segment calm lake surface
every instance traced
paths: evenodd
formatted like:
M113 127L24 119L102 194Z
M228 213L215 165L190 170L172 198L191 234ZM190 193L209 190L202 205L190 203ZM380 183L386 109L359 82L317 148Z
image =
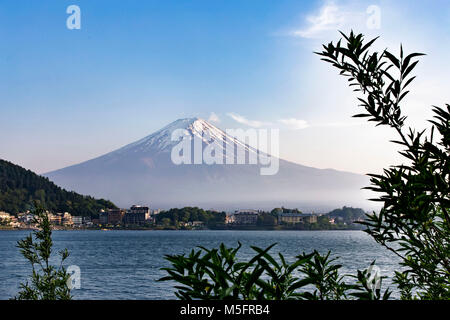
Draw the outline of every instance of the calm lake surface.
M279 243L270 251L274 253L281 252L290 262L297 255L303 252L309 252L315 249L324 254L331 249L333 256L340 256L339 262L343 265L342 273L356 274L356 269L366 269L374 259L383 276L389 277L383 281L383 288L389 287L394 290L390 280L398 266L398 260L393 254L376 243L367 235L361 231L208 231L53 231L53 238L56 250L67 248L71 254L66 265L78 265L81 270L81 289L72 291L75 299L175 299L172 283L155 281L166 274L159 269L169 265L164 259L164 255L188 253L195 246L216 247L222 242L230 246L236 246L238 241L242 241L241 257L246 258L253 252L249 245L266 247L273 243ZM18 292L20 283L24 281L31 272L30 266L21 255L16 245L17 240L24 238L31 231L0 231L0 299L9 299Z

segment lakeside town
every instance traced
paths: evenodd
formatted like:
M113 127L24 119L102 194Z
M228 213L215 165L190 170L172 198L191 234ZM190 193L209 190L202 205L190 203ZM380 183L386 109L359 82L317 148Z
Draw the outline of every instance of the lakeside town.
M341 209L336 209L328 213L304 213L297 209L276 208L269 212L258 210L248 209L231 212L206 211L196 207L187 207L179 209L171 209L166 211L161 209L152 209L147 206L134 205L127 209L114 209L100 210L97 217L74 215L68 212L60 213L47 212L50 222L55 230L101 229L105 230L116 229L160 229L187 230L210 229L279 229L297 230L340 229L360 229L355 222L363 220L365 213L362 209L345 207ZM5 212L0 212L0 230L11 229L36 229L33 213L28 211L16 215Z

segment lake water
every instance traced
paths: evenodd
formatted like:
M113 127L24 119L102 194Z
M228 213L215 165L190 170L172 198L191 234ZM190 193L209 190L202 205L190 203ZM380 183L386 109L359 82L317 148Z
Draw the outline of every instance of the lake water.
M245 258L254 252L248 247L252 245L266 247L273 243L279 243L270 251L274 253L281 252L290 262L297 255L303 252L309 252L315 249L324 254L331 249L333 256L340 256L339 262L343 265L342 273L355 274L357 269L366 269L374 259L383 276L389 277L383 281L383 288L389 287L393 289L391 282L394 270L398 268L398 260L395 255L382 247L361 231L208 231L53 231L55 250L66 248L71 252L66 265L78 265L81 271L81 289L71 291L76 299L175 299L172 283L155 281L166 274L160 268L169 265L163 255L188 253L195 246L216 247L222 242L230 246L236 246L238 241L242 241L241 257ZM30 266L21 255L16 245L17 240L24 238L30 231L0 231L0 299L9 299L18 292L20 283L24 281L31 272Z

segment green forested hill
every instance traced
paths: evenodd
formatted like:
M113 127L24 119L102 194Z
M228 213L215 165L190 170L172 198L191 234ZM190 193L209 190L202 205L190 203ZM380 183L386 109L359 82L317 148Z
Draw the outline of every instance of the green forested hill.
M363 209L359 208L355 208L349 207L344 206L342 209L336 209L328 213L327 215L331 217L337 218L341 218L344 222L348 223L352 223L357 220L360 219L364 219L366 218L366 214Z
M82 195L62 189L46 178L38 175L31 171L9 162L0 159L0 211L5 211L14 214L28 210L32 208L34 201L40 202L48 210L54 212L68 212L73 215L96 216L100 209L113 208L117 208L112 202L102 199L98 200L91 197Z

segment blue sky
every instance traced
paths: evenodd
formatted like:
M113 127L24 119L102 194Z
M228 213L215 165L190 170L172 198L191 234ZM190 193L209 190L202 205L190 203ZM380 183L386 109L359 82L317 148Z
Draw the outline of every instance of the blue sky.
M0 157L42 173L93 158L141 138L179 118L196 116L208 119L214 113L215 123L220 128L262 126L279 127L281 131L281 156L296 162L321 168L332 168L363 173L375 171L398 160L393 146L387 142L390 132L350 118L356 111L356 99L340 77L311 52L320 49L320 43L338 39L337 29L347 30L353 28L370 36L380 35L379 48L389 47L395 51L401 41L407 51L422 51L428 54L417 69L418 79L408 100L411 125L425 126L424 119L430 115L429 106L450 102L449 84L450 4L446 1L244 1L75 1L17 1L3 0L0 4ZM66 8L73 3L81 8L81 30L69 30L66 26ZM367 27L367 8L375 4L380 10L380 27L372 30Z

